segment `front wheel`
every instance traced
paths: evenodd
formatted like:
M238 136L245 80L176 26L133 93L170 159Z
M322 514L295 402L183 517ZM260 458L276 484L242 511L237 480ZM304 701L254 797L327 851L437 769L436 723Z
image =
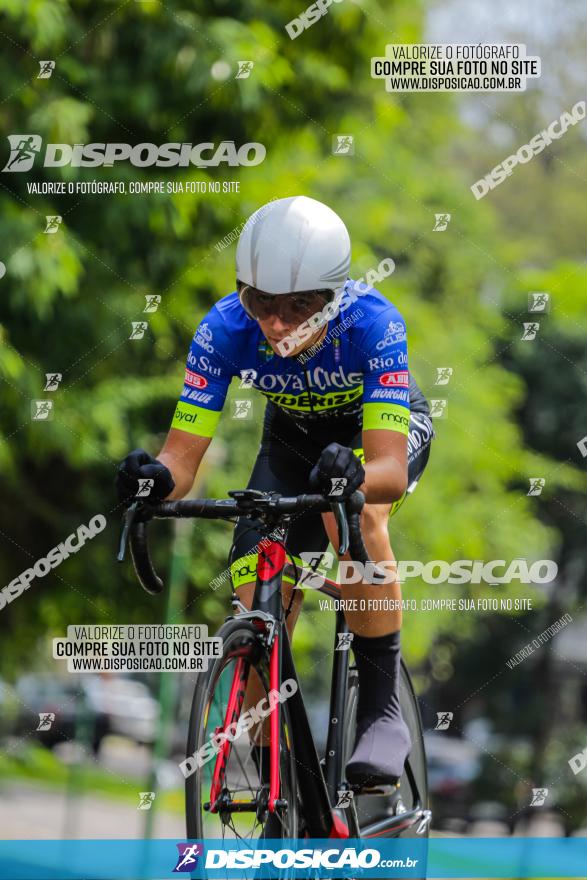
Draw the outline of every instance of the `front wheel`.
M214 737L236 723L252 706L247 705L247 687L257 677L257 692L262 691L261 701L269 695L269 655L254 624L237 618L225 623L216 635L222 639L222 655L209 662L208 670L198 676L191 709L188 735L186 769L186 821L188 838L255 839L260 837L275 838L296 838L299 827L296 770L287 700L280 704L281 722L279 753L280 799L285 803L279 812L268 813L269 780L267 750L259 748L263 731L260 723L253 724L249 731L241 719L242 734L237 730L234 739L214 742Z

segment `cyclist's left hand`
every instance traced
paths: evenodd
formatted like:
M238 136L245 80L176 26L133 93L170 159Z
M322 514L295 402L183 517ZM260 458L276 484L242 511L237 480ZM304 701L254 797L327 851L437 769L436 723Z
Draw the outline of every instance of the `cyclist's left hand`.
M310 485L327 497L338 498L347 498L365 482L365 471L359 458L354 454L352 450L337 443L330 443L322 452L309 477Z

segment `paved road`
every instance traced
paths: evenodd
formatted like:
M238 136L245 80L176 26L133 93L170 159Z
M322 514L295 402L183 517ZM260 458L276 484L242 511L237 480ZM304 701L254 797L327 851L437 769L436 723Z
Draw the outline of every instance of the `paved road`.
M146 813L122 802L108 798L87 794L68 804L64 792L40 789L32 785L19 783L9 783L0 787L0 837L4 839L55 839L68 838L86 839L99 838L110 839L139 838L143 836ZM155 816L153 837L181 839L185 833L183 815L158 811Z

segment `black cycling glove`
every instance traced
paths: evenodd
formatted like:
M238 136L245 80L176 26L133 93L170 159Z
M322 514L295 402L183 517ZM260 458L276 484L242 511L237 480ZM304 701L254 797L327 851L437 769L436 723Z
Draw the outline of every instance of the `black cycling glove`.
M141 488L141 498L153 501L159 501L167 497L175 487L171 473L167 467L142 449L137 449L129 453L120 465L116 477L116 487L120 501L128 504L135 500L137 493ZM147 484L139 485L139 480L153 480L153 485Z
M362 463L352 450L337 443L330 443L322 452L317 463L312 470L309 478L311 486L319 490L324 496L343 499L348 497L365 482L365 473Z

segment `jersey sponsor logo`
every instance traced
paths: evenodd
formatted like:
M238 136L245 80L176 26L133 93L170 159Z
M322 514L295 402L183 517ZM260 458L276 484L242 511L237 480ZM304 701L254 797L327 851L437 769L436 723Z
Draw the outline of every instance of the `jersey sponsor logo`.
M186 369L185 374L185 383L190 386L202 389L208 385L208 380L203 376L199 374Z
M337 392L325 395L311 394L290 395L275 393L264 393L277 406L288 409L309 412L313 410L320 410L331 409L344 406L349 403L355 400L362 395L362 386L357 388L342 392Z
M380 421L392 422L401 425L406 428L409 428L409 418L406 416L398 414L391 412L384 412L380 414Z
M370 399L391 399L395 402L402 402L409 403L410 399L409 394L409 390L403 390L398 388L396 389L373 389L370 395Z
M221 376L222 372L221 368L216 366L212 366L209 359L206 355L196 356L191 351L188 353L187 362L192 367L196 367L200 370L214 376Z
M347 389L360 384L362 380L362 374L358 372L353 372L345 374L341 366L334 370L328 370L319 366L305 372L304 377L292 373L278 374L266 373L256 380L255 386L266 392L275 390L279 392L294 391L307 391L307 387L321 391L331 391L335 389Z
M391 321L385 331L384 338L377 343L376 348L379 351L393 344L406 341L406 331L403 322Z
M407 354L404 352L400 352L397 356L397 362L398 366L408 365L407 364Z
M192 389L185 385L181 397L193 401L203 404L208 404L213 398L212 394L205 393Z
M369 371L373 371L385 369L394 366L394 356L389 356L383 357L379 356L381 357L370 358L368 362L368 367Z
M382 374L379 378L379 383L382 385L387 387L392 386L400 386L405 388L409 387L409 373L406 371L399 371L397 372L389 372Z
M214 348L212 344L213 335L211 330L209 328L207 322L202 323L196 331L194 338L195 343L210 353L214 353Z
M198 416L198 412L188 412L180 410L176 410L174 421L181 422L189 423L193 423L197 420Z

